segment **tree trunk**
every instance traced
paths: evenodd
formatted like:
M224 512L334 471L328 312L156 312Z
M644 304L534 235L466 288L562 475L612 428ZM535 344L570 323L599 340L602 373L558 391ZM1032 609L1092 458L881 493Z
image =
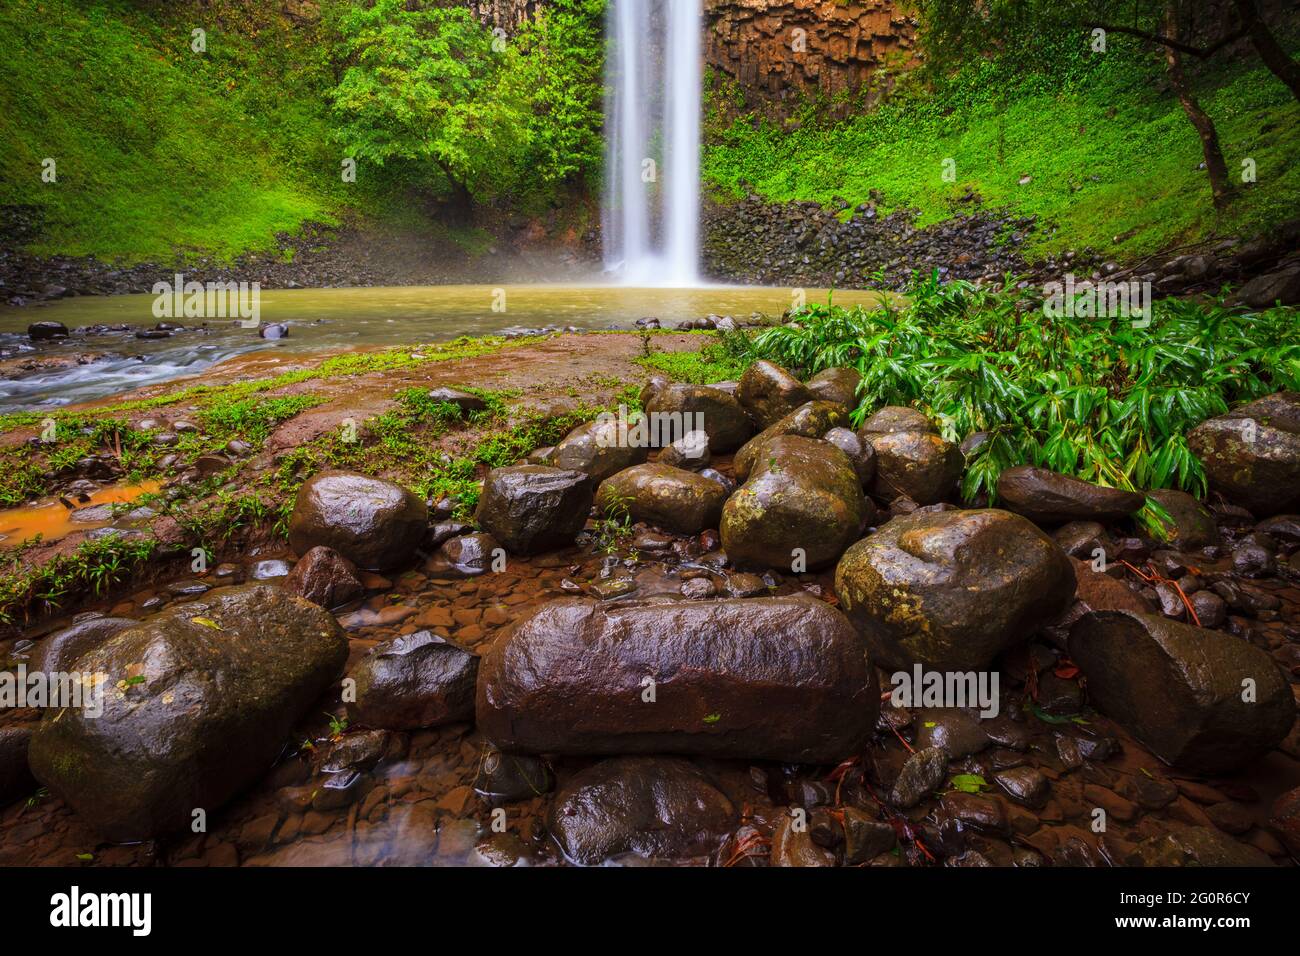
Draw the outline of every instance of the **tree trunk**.
M1295 97L1300 101L1300 63L1290 57L1274 36L1261 16L1254 0L1234 0L1242 24L1249 32L1250 38L1264 64L1281 80L1289 87Z
M1170 82L1186 115L1201 139L1205 163L1211 186L1214 206L1221 209L1227 203L1230 189L1226 164L1218 140L1216 128L1213 121L1196 100L1183 70L1180 51L1170 46L1165 46L1164 50ZM1176 40L1178 36L1177 4L1171 0L1165 6L1165 36Z

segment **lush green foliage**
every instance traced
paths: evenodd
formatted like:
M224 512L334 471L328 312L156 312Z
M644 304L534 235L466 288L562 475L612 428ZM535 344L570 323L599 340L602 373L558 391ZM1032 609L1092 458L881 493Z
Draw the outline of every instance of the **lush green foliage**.
M525 25L513 42L488 30L464 7L413 6L404 0L378 0L372 5L346 6L337 23L349 66L331 95L342 125L336 136L355 155L381 165L399 159L417 164L415 178L434 185L439 177L418 173L421 162L434 165L453 192L466 191L479 201L494 198L509 188L535 194L571 177L593 173L600 160L601 20L605 0L558 0Z
M211 255L224 262L248 251L273 251L278 233L295 234L305 221L335 223L351 212L406 228L435 231L425 204L409 201L412 189L435 194L448 189L447 170L481 198L502 194L529 208L555 203L563 190L599 174L603 0L556 0L503 46L461 6L410 14L385 0L371 9L361 0L321 0L319 21L293 20L277 5L248 0L185 0L148 6L123 0L12 0L0 7L0 57L6 72L0 91L0 204L37 206L46 225L28 247L40 254L92 255L127 262ZM350 155L359 160L356 182L343 182L341 162ZM45 158L56 161L57 182L41 180ZM205 51L192 49L194 29L204 29Z
M0 93L0 204L30 204L41 208L48 228L33 248L39 252L135 259L195 250L227 258L245 250L272 248L276 232L296 230L303 220L329 220L340 198L337 149L329 140L328 111L322 97L327 46L315 46L310 29L301 40L282 20L228 0L201 12L165 8L147 11L123 0L9 0L0 7L0 58L6 74ZM191 29L206 28L206 53L193 51ZM54 159L57 182L42 181L42 161Z
M511 60L516 54L503 42L494 50L494 38L465 7L413 7L404 0L377 0L371 5L347 6L338 22L348 67L330 96L342 124L335 136L354 157L382 165L395 159L428 164L441 171L452 191L467 190L481 200L495 195L510 182L512 170L507 159L520 155L525 135L523 92L499 83L498 57Z
M817 120L810 112L794 130L747 116L722 124L720 107L711 116L703 175L723 196L756 192L770 199L865 202L874 188L883 194L882 213L903 207L918 208L923 225L971 208L954 202L970 188L989 205L1040 217L1040 228L1025 246L1032 253L1089 246L1121 259L1210 235L1247 234L1292 217L1300 199L1300 106L1281 82L1257 62L1214 61L1207 69L1187 64L1201 102L1215 120L1230 173L1236 178L1246 157L1255 160L1258 175L1221 214L1213 209L1198 138L1166 84L1160 56L1135 38L1111 35L1105 55L1090 52L1087 31L1047 38L1035 34L1037 58L968 59L954 75L907 75L883 106L836 123ZM954 182L942 178L947 158L955 162Z
M753 354L809 374L833 366L854 366L863 375L856 421L883 404L916 405L934 418L950 441L983 431L990 437L969 460L963 493L992 492L999 472L1012 464L1031 463L1111 486L1136 489L1179 487L1203 495L1206 476L1185 442L1187 432L1208 417L1275 390L1300 388L1300 317L1295 309L1277 308L1256 313L1174 299L1157 302L1149 326L1118 318L1049 318L1011 286L995 289L957 282L941 286L933 276L914 290L909 305L871 310L813 306L797 314L791 324L762 331L752 341Z

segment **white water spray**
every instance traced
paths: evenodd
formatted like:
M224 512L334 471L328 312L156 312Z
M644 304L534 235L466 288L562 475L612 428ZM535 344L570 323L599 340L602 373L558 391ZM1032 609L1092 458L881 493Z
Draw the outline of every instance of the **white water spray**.
M607 31L613 40L607 57L607 124L606 191L603 219L606 268L627 285L690 286L699 283L699 175L701 75L701 10L699 0L610 0Z

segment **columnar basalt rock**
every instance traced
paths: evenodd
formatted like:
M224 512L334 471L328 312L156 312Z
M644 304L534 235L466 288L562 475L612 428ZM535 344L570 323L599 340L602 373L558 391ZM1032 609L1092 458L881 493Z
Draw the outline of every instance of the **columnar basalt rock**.
M706 63L734 79L758 99L773 102L795 98L795 94L819 92L828 96L862 90L881 69L905 67L916 62L914 21L892 0L841 3L822 0L706 0Z

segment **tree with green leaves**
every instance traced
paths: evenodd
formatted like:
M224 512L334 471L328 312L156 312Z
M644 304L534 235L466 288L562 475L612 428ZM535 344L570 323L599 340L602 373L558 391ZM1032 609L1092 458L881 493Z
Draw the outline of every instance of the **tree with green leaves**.
M336 136L353 157L383 166L392 163L406 164L429 176L429 182L448 198L454 211L467 216L471 202L493 198L512 186L529 137L528 104L523 91L501 80L518 54L510 45L501 43L463 7L422 6L403 0L375 0L371 5L354 5L340 11L337 27L344 48L346 68L332 94L333 106L341 122Z

